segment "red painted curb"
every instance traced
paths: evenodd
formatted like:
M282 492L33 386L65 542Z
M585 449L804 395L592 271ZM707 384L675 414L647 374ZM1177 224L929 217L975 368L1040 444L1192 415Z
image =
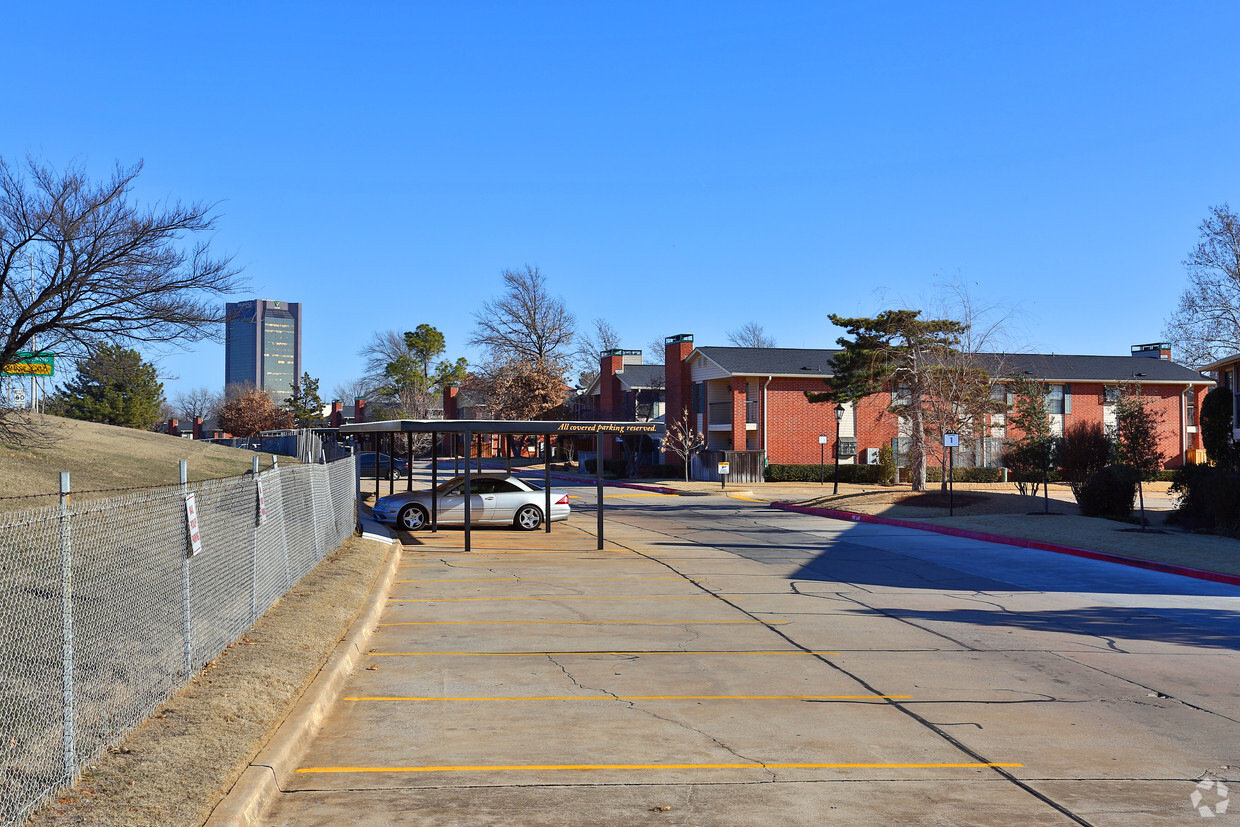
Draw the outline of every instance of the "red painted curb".
M1028 539L1010 537L965 529L828 509L777 503L771 503L777 509L848 521L889 525L983 541L1063 554L1225 584L1240 586L1240 576L1145 560Z

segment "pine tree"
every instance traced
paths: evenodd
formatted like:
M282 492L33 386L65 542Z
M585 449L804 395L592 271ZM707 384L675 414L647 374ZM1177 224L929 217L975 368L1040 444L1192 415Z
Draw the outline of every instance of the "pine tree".
M914 491L924 491L926 486L927 427L927 408L933 401L933 372L943 366L942 353L954 347L965 327L961 322L944 319L921 319L919 310L887 310L872 318L846 318L830 314L829 321L848 332L836 341L844 349L834 357L830 390L823 393L805 392L810 402L852 402L878 392L888 383L897 393L890 410L906 420L910 439L909 468Z
M138 351L115 344L105 343L93 348L89 355L76 361L76 377L63 385L48 402L47 412L65 417L137 429L148 429L159 421L164 400L163 388L154 365L144 361Z

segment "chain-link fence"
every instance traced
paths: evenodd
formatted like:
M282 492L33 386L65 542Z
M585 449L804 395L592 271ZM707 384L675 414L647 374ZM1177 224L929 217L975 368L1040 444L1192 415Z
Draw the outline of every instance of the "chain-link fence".
M58 505L0 516L0 764L0 823L18 823L46 796L71 783L85 765L153 711L240 636L279 598L354 531L356 523L356 466L353 457L326 465L296 465L238 477L149 489L73 505L69 496Z

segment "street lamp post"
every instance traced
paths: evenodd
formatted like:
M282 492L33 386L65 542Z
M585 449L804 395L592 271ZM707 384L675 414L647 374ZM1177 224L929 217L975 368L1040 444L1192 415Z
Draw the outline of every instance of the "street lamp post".
M841 402L834 409L836 421L836 431L834 457L834 472L833 495L838 494L839 466L840 425L845 412L845 408Z
M825 435L820 435L818 439L820 446L820 485L825 485L825 445L828 441L828 437Z

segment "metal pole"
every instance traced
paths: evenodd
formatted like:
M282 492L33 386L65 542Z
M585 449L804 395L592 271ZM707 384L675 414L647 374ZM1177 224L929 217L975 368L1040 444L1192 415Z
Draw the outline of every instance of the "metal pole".
M1045 443L1044 464L1044 479L1043 483L1044 499L1044 513L1049 515L1049 470L1051 447L1052 446L1048 438Z
M260 515L256 514L252 533L251 598L250 617L252 625L257 618L257 589L258 567L258 536ZM260 460L258 455L254 455L252 461L252 471L256 487L256 498L255 506L258 510L257 496L259 481L259 470Z
M183 552L182 565L183 626L183 664L185 675L187 679L193 674L191 600L191 582L190 553L188 549ZM184 509L184 499L188 494L187 471L187 460L179 460L179 475L182 497L182 508ZM190 541L186 536L184 541L187 545Z
M839 443L840 421L837 417L836 435L834 449L834 474L833 495L838 494L839 468Z
M467 552L471 551L471 508L470 504L471 496L471 464L466 457L464 479L464 518L465 530L464 550ZM470 430L465 431L465 442L467 446L471 444L472 436Z
M76 741L75 737L73 640L72 581L72 557L70 519L70 472L60 472L60 522L62 593L62 724L63 730L62 747L63 759L62 766L64 778L72 779L76 774Z
M408 472L407 491L413 491L412 485L413 457L414 459L413 449L413 434L409 433L407 438L408 444L407 456L408 464ZM433 431L432 433L432 441L433 439Z
M603 476L603 461L602 454L603 442L601 433L596 433L596 485L597 507L597 549L601 551L604 547L604 513Z
M437 434L432 431L431 490L431 526L432 532L437 532L438 527L437 522L437 503L438 499L437 488L438 486L437 475L438 453L437 448ZM412 471L410 477L410 485L412 481Z
M543 451L544 449L545 471L544 487L545 493L545 533L551 533L551 500L550 441L550 436L548 433L544 438Z
M477 438L477 470L480 474L483 469L483 449L482 436L480 433Z
M820 485L825 485L825 446L820 439Z
M949 517L954 516L954 447L948 446L948 472L949 508Z

